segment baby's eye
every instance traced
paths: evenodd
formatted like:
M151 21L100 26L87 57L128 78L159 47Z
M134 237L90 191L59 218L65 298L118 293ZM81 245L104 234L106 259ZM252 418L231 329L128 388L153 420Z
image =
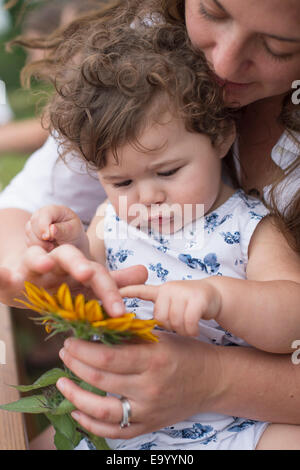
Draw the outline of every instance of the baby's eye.
M113 186L116 187L116 188L129 186L132 182L132 180L127 180L122 182L116 183L114 183Z
M163 177L171 176L177 172L181 167L174 169L167 172L157 173L158 176L165 176Z

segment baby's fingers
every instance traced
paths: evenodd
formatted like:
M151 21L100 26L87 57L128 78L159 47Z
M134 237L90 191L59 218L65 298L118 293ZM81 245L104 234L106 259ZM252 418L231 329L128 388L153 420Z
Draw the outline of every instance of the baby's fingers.
M77 216L71 219L61 222L56 222L55 224L51 224L49 228L50 240L55 240L58 245L64 244L65 243L72 244L79 241L84 231L80 220Z
M134 297L155 302L157 299L159 291L159 286L145 285L131 285L133 286L128 286L124 287L119 290L122 297L127 297L132 298Z
M55 248L55 244L52 242L48 241L44 241L36 235L32 228L30 219L26 224L25 227L25 237L26 243L28 247L35 246L39 246L48 252Z

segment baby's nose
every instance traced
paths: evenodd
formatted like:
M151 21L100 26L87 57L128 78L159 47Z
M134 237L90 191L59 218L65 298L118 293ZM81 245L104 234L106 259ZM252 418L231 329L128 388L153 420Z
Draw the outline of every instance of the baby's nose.
M163 204L162 203L166 201L165 200L165 194L161 187L156 184L154 184L150 182L143 182L141 185L139 192L139 200L140 204L142 204L146 206Z

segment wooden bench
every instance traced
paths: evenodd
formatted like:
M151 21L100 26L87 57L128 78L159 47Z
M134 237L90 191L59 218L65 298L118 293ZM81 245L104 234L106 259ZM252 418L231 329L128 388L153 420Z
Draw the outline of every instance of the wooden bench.
M10 309L6 306L0 303L0 404L8 403L18 400L20 396L18 391L8 385L14 385L19 383L18 377L17 356L15 350L15 344L14 340L13 327L11 319ZM24 450L28 449L28 445L24 417L21 413L13 413L0 410L0 450ZM5 365L3 363L5 359Z

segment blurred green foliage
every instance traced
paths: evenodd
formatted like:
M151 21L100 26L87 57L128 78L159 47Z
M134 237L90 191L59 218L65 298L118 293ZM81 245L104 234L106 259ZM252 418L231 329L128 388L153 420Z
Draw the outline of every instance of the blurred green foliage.
M20 48L15 48L11 54L6 51L6 43L21 33L21 13L28 0L22 0L17 2L17 4L8 11L12 21L12 26L8 32L0 37L0 77L6 84L7 90L10 91L19 87L20 83L19 74L22 67L24 66L26 58L26 52Z
M21 87L20 78L20 73L26 62L26 52L20 47L14 46L9 53L6 49L7 43L20 34L22 27L22 20L24 9L29 7L36 2L33 0L19 0L15 6L9 9L9 13L12 25L9 31L0 37L0 78L5 82L7 91L7 99L13 111L16 120L20 120L32 117L40 114L42 107L42 102L46 102L42 98L42 92L50 89L33 82L31 90L26 90ZM0 156L0 190L4 188L17 173L21 171L29 155L8 154Z

